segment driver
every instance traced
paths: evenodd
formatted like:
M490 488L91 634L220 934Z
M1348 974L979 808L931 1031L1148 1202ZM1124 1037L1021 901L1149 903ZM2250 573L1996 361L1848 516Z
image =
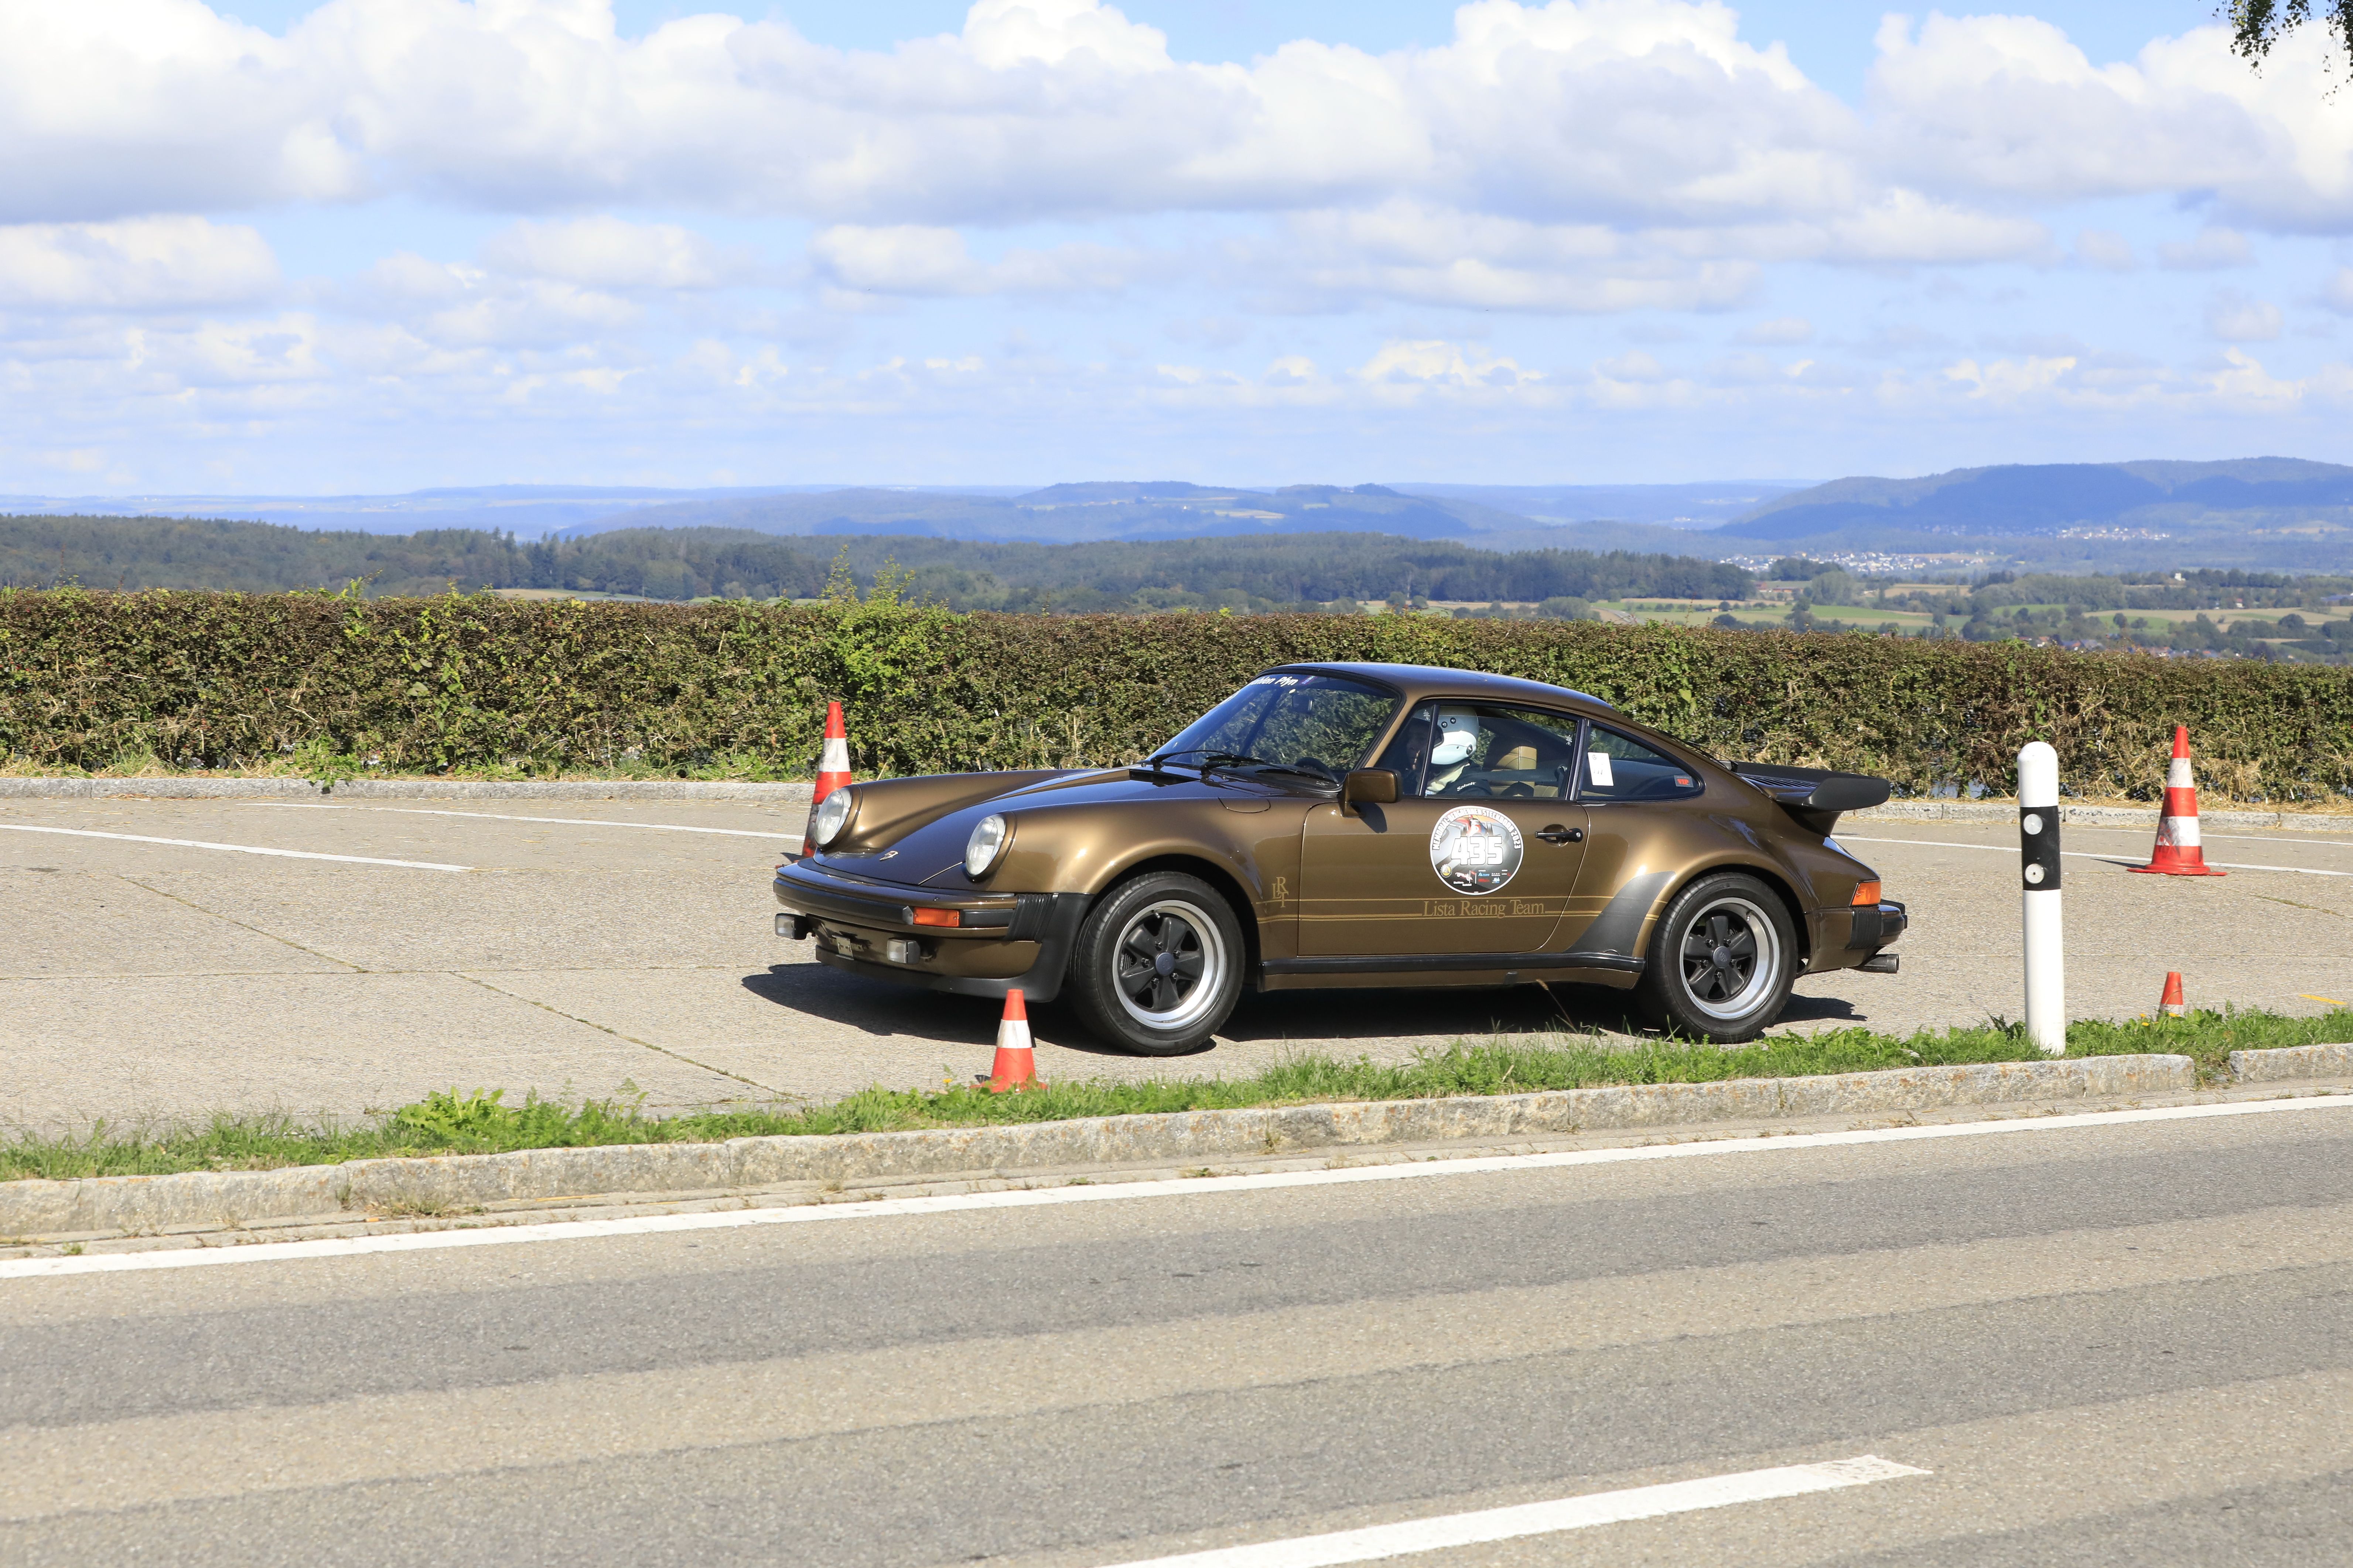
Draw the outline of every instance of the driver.
M1481 723L1475 710L1465 708L1440 708L1438 712L1436 735L1430 759L1430 771L1425 793L1433 795L1443 794L1460 780L1478 753L1481 739Z

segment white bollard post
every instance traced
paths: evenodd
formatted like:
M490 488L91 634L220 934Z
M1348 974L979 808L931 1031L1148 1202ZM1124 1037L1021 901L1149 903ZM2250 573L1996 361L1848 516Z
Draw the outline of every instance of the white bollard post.
M2053 747L2037 741L2021 748L2018 759L2024 949L2025 1020L2029 1039L2046 1055L2061 1056L2067 1047L2062 925L2058 762Z

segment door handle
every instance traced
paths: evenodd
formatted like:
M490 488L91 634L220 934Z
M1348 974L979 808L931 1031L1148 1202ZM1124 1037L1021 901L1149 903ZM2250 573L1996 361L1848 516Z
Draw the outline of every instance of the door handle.
M1535 837L1556 845L1582 842L1585 837L1583 828L1570 828L1556 825L1551 825L1538 831Z

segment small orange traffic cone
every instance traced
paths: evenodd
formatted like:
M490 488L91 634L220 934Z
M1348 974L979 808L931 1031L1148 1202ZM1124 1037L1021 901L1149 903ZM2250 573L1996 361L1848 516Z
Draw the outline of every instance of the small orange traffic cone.
M835 700L828 703L822 750L811 803L812 809L836 790L852 783L847 749L846 731L840 702ZM805 858L811 854L813 847L805 834L802 855Z
M2177 1017L2186 1016L2187 1010L2180 972L2168 972L2165 980L2159 1005L2160 1011L2167 1016Z
M845 727L841 704L836 700L828 703L821 757L813 793L812 804L820 803L835 790L851 783Z
M1013 987L1007 994L1005 1007L997 1033L992 1072L979 1079L993 1094L1037 1085L1032 1042L1021 989Z
M2186 726L2177 725L2165 798L2150 863L2126 868L2132 871L2178 876L2227 876L2227 872L2209 868L2202 860L2195 785L2191 770Z

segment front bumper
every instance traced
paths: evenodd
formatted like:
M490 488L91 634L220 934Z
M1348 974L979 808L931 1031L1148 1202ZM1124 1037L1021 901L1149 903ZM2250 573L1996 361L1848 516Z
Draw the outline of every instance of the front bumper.
M818 962L876 979L954 994L997 998L1018 987L1029 1001L1050 1002L1059 994L1089 900L1084 894L948 893L840 876L803 861L779 868L773 885L777 903L803 917ZM916 910L955 912L956 926L916 923Z

